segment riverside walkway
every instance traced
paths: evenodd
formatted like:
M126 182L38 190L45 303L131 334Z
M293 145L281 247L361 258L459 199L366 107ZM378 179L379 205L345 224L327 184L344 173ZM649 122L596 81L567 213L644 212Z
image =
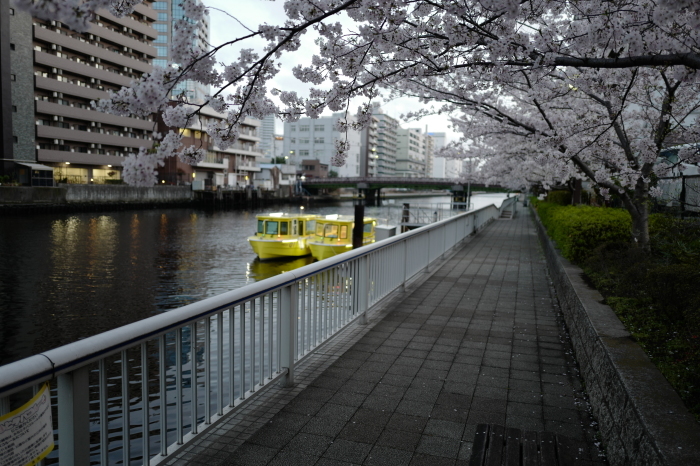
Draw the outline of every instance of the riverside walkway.
M480 232L444 262L434 266L417 283L383 303L381 309L371 313L368 326L353 325L298 369L294 388L271 387L261 399L253 401L242 412L214 426L206 436L162 464L219 465L468 465L477 424L498 424L530 431L546 431L583 441L587 446L581 464L604 464L595 445L594 430L570 344L558 312L546 267L529 211L518 204L516 218L497 220Z

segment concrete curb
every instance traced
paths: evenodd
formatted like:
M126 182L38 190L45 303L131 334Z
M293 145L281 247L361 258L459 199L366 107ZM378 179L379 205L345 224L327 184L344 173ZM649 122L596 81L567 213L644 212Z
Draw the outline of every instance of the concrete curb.
M552 279L558 296L594 414L598 421L610 465L691 465L700 462L700 428L675 391L627 331L609 306L602 304L603 298L598 291L591 289L582 279L582 270L561 256L548 236L535 210L531 207Z

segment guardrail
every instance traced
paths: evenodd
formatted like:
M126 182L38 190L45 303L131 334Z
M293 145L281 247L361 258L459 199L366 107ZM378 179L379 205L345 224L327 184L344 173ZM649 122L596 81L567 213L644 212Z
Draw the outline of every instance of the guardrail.
M180 448L252 399L267 385L279 381L288 386L294 384L294 367L355 320L365 324L368 311L395 290L401 288L467 237L500 216L500 212L516 201L512 198L504 201L500 209L492 205L447 219L280 275L0 367L0 416L29 397L26 392L39 390L43 383L50 381L58 459L55 454L46 461L69 465L108 464L112 463L154 465L170 457Z

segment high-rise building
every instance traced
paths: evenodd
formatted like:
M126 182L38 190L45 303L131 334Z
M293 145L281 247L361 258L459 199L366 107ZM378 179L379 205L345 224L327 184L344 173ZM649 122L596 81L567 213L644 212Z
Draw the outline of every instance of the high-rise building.
M400 128L397 120L379 111L373 116L377 118L377 133L376 150L375 154L376 158L376 176L381 177L389 177L396 176L397 130Z
M152 145L153 118L122 117L94 111L90 101L108 97L107 91L119 89L152 70L152 61L156 56L156 49L152 44L158 35L152 25L158 17L148 2L136 5L133 14L120 18L115 17L105 10L99 10L87 33L76 33L59 22L40 20L20 10L9 8L10 16L0 15L9 22L9 37L4 35L0 47L10 49L10 66L11 102L3 101L3 106L10 104L13 145L11 153L5 153L3 157L20 163L15 168L17 178L26 183L31 183L31 177L38 171L53 170L53 178L60 182L79 183L102 183L119 180L121 163L125 156L138 151L139 147ZM9 121L3 118L3 127ZM2 66L7 72L7 63Z
M462 169L462 160L450 159L434 155L433 161L432 176L434 178L444 178L455 179L460 176ZM433 138L434 144L434 154L446 145L446 133L442 132L430 132L429 135Z
M262 124L260 129L261 131L260 138L261 136L260 148L264 156L270 158L275 157L274 149L275 145L275 127L276 115L269 115L261 120Z
M323 117L316 119L302 118L295 123L284 123L284 153L295 165L302 165L302 160L317 160L322 164L330 166L330 170L335 172L341 177L355 177L360 176L360 165L361 137L360 132L349 128L347 133L335 130L337 120L345 118L345 113L340 112L327 117ZM347 141L350 145L344 165L340 167L332 167L331 160L336 151L335 141Z
M378 157L377 153L378 133L378 119L374 114L371 118L370 124L361 131L360 169L360 177L377 177L377 161Z
M399 128L397 131L396 174L395 176L412 178L429 176L428 170L432 164L433 142L431 137L417 128L403 129Z
M179 19L185 19L183 7L180 6L181 0L161 0L152 3L152 8L158 13L154 27L158 33L154 42L157 52L157 58L153 61L153 65L165 67L171 58L170 48L173 37L173 26ZM189 103L203 104L206 100L206 96L210 94L209 86L191 80L187 80L177 84L170 96L176 99L183 95ZM199 47L204 50L208 50L209 38L209 16L205 14L197 29L197 34L194 39Z

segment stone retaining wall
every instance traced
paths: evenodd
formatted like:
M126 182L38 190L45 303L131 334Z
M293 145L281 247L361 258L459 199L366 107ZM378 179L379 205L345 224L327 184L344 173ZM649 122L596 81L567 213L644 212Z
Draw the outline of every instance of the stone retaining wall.
M66 203L95 204L124 203L140 204L175 203L190 202L193 198L193 192L189 186L168 186L138 187L123 185L80 185L62 184L57 187L10 187L0 186L0 204L61 204Z
M684 406L679 396L625 329L610 307L604 304L602 295L588 286L582 278L582 270L561 256L548 236L535 211L531 208L552 279L561 305L594 414L598 421L609 462L613 465L700 465L700 426Z

